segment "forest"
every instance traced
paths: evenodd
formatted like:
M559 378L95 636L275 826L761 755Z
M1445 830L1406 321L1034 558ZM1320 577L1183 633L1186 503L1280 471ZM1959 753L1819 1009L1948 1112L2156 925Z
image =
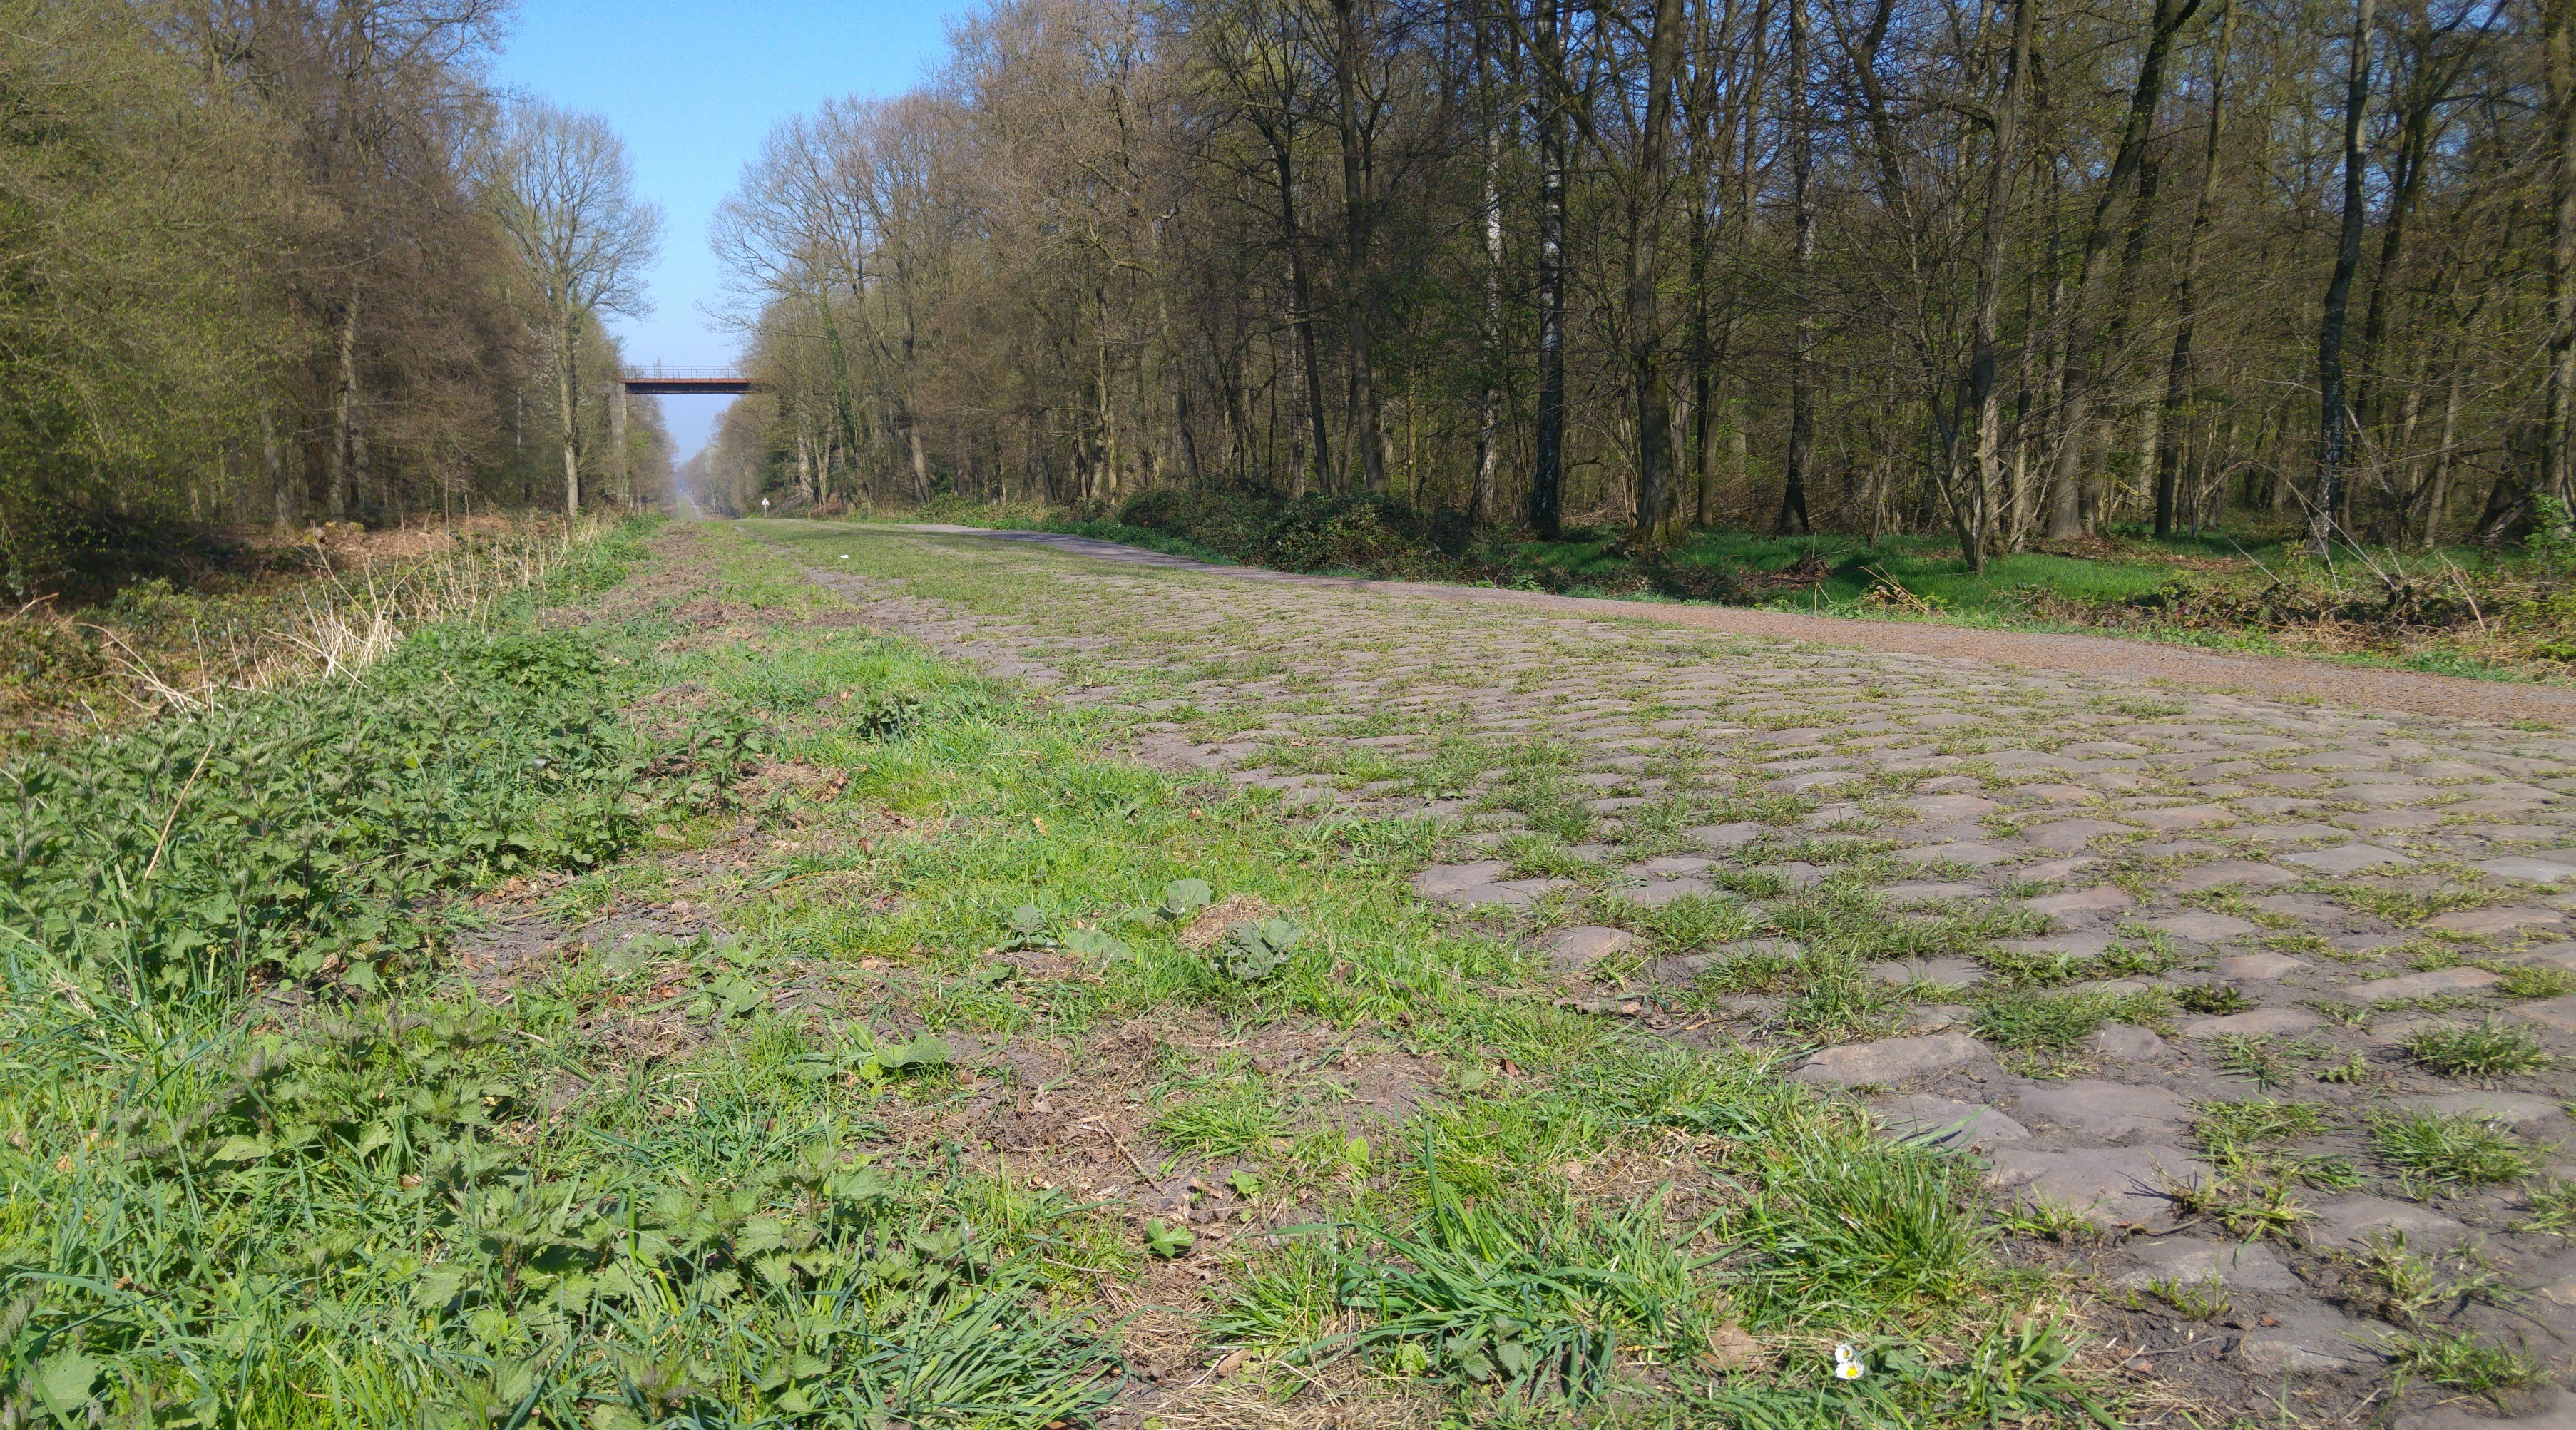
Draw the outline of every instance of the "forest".
M2103 8L2020 0L1458 0L1004 0L956 27L945 67L899 98L836 102L777 126L716 224L765 391L737 405L703 466L718 497L878 507L940 496L1101 509L1158 489L1373 495L1549 538L1571 523L1613 524L1646 551L1700 528L1936 535L1966 563L2103 534L2256 530L2408 548L2504 541L2565 508L2576 385L2576 6L2464 0L2154 0Z
M668 444L651 403L625 414L614 379L621 357L602 319L640 307L639 273L658 243L659 215L635 194L621 143L599 120L497 92L486 71L508 16L500 0L0 0L0 449L0 567L13 600L124 579L207 528L305 529L322 522L392 527L419 513L456 517L497 509L636 509L667 487Z

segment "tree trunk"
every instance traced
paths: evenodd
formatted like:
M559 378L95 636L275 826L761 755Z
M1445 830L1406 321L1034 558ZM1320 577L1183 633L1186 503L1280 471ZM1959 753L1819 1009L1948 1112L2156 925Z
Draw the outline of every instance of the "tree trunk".
M2069 539L2084 534L2086 430L2092 421L2097 343L2087 327L2098 308L2112 236L2111 213L2116 200L2143 161L2163 89L2163 70L2178 30L2196 14L2203 0L2155 0L2148 38L2128 106L2119 149L2095 201L2078 272L2074 311L2067 335L2061 386L2061 442L2058 453L2057 482L2048 534L2051 539ZM2122 249L2124 267L2129 250Z
M1304 496L1310 471L1319 479L1329 480L1330 465L1328 432L1317 343L1313 322L1313 300L1296 199L1293 134L1281 124L1264 127L1272 149L1280 206L1283 240L1289 261L1291 311L1289 316L1302 377L1312 451L1308 462L1295 463L1291 496Z
M1189 381L1184 373L1173 383L1174 405L1173 418L1188 479L1193 487L1203 485L1204 477L1200 454L1196 444L1189 398Z
M2237 13L2233 0L2226 9L2214 57L2202 173L2176 290L2176 322L2162 404L2162 424L2167 437L2157 456L2155 534L2160 539L2173 536L2180 471L2180 433L2193 388L2193 347L2197 320L2199 272L2212 222L2218 188L2220 148L2224 130L2227 69Z
M628 445L628 430L627 395L622 379L613 378L611 401L610 461L614 484L620 506L630 513L637 509Z
M1788 43L1786 84L1794 216L1792 300L1798 307L1790 397L1790 417L1781 505L1775 525L1780 533L1812 531L1806 496L1814 433L1814 378L1816 335L1812 274L1815 252L1816 211L1812 192L1813 138L1808 120L1809 60L1807 0L1786 0Z
M2019 168L2019 118L2039 0L2016 0L2009 66L1995 124L1978 263L1967 405L1975 423L1974 491L1966 494L1965 511L1953 510L1964 555L1973 572L1985 570L1994 508L2004 482L2001 467L2002 420L1997 366L2003 262L2012 240L2010 218L2014 180Z
M2346 459L2348 419L2345 402L2343 347L2351 289L2358 264L2366 213L2363 131L2371 78L2370 31L2374 0L2355 0L2343 120L2343 208L2339 245L2320 320L2318 342L2320 412L2318 467L2314 506L2309 514L2307 548L2312 555L2324 555L2334 534L2342 495L2342 469Z
M1503 221L1500 185L1503 122L1491 93L1490 57L1484 52L1485 30L1480 25L1476 60L1479 85L1487 90L1483 104L1483 200L1484 256L1482 333L1484 378L1478 396L1475 467L1466 511L1471 525L1480 525L1493 519L1498 458L1499 373L1501 365Z
M2546 38L2545 72L2551 154L2550 184L2552 224L2548 287L2550 330L2546 383L2543 481L2562 502L2576 502L2576 455L2570 455L2576 427L2576 0L2543 0L2541 7Z
M1567 147L1560 0L1540 0L1533 46L1540 76L1537 121L1539 157L1538 232L1538 381L1535 440L1528 506L1529 524L1542 540L1555 540L1561 531L1563 510L1565 373L1564 326Z
M2421 542L2423 549L2432 550L2438 545L2441 527L2451 495L2452 475L2454 470L2453 453L2465 391L2467 367L2454 350L2449 386L2440 431L2440 438L2428 484Z
M1631 248L1626 292L1631 374L1637 410L1637 482L1633 544L1650 549L1667 545L1677 532L1680 506L1667 377L1664 369L1661 301L1662 229L1673 84L1683 30L1683 0L1653 0L1653 29L1647 38L1647 96L1631 199Z
M568 522L579 517L581 499L577 436L576 369L576 334L570 304L559 305L557 316L557 378L564 491Z
M828 288L817 291L818 313L832 367L834 390L834 409L843 449L857 459L862 447L845 344L833 314ZM853 277L853 301L860 301L863 297Z
M264 467L272 492L275 527L280 533L294 527L299 516L300 501L285 477L275 430L274 416L268 406L264 405L259 413Z
M358 313L358 291L353 284L344 307L337 344L337 374L334 391L334 415L331 444L326 456L327 488L327 508L332 522L344 521L350 510L348 468L352 417L356 390L355 341Z
M1369 284L1370 255L1373 242L1374 177L1370 135L1360 113L1358 68L1366 59L1366 17L1361 8L1370 0L1332 0L1338 20L1339 55L1335 65L1336 117L1343 180L1345 337L1347 346L1349 455L1356 459L1362 484L1372 494L1386 491L1386 470L1381 437L1382 417L1370 328L1375 299Z

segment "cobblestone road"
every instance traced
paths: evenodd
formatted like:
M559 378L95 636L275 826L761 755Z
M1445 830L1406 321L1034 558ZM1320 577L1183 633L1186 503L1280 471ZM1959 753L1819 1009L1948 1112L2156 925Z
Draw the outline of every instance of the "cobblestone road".
M973 538L851 529L885 579L818 570L879 624L1081 701L1145 712L1141 759L1260 792L1307 818L1445 818L1446 845L1415 891L1528 941L1575 1003L1661 1036L1777 1046L1797 1077L1868 1101L1891 1126L1975 1148L1996 1196L2035 1231L2098 1228L2114 1243L2086 1256L2109 1298L2129 1297L2143 1359L2214 1359L2244 1376L2381 1376L2391 1336L2429 1345L2462 1331L2556 1361L2576 1336L2576 1258L2553 1230L2552 1178L2570 1168L2567 1060L2576 1053L2576 739L2557 731L2156 687L2112 676L2047 674L1957 659L1729 637L1653 624L1129 565Z

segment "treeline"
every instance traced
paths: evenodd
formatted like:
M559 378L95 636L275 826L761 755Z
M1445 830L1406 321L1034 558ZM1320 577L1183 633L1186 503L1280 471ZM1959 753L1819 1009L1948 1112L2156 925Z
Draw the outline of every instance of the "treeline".
M2135 0L2107 9L2036 0L1003 0L964 26L937 81L891 102L844 102L779 127L718 222L772 390L738 407L709 466L735 488L884 501L940 491L1085 504L1174 483L1376 491L1549 532L1573 519L1629 522L1650 546L1693 524L1953 532L1969 559L2129 522L2188 531L2236 519L2393 542L2497 539L2569 486L2576 344L2576 6L2468 0Z
M620 430L612 380L619 359L600 315L634 305L633 273L650 252L657 217L633 200L617 141L593 120L497 97L483 75L501 6L490 0L0 0L0 480L0 578L23 599L134 521L391 523L419 511L639 500L663 484L668 444L648 403Z

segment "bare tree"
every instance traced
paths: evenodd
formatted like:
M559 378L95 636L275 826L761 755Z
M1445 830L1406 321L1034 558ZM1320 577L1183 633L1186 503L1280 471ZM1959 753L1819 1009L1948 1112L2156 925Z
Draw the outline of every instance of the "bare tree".
M1696 524L1951 535L1964 562L2134 521L2170 534L2223 519L2289 535L2331 387L2347 410L2333 519L2386 539L2509 528L2556 481L2571 402L2551 395L2576 346L2551 223L2576 62L2557 9L2407 0L2363 29L2392 59L2358 76L2301 7L2171 0L2088 8L2025 0L1468 0L1004 0L959 29L955 61L915 95L809 115L744 181L767 238L737 250L754 353L782 385L727 452L785 490L856 463L873 491L957 490L1106 507L1169 487L1227 485L1336 523L1341 506L1395 500L1554 537L1572 526L1620 525L1645 550ZM2317 307L2354 225L2366 246L2340 287L2354 337L2329 352ZM2359 169L2336 141L2358 112Z
M2348 78L2342 112L2342 210L2336 254L2321 313L2318 332L2319 434L2316 483L2308 519L2308 550L2323 555L2337 528L2350 419L2346 403L2343 347L2351 290L2358 263L2366 218L2364 130L2372 71L2371 40L2373 0L2355 0L2348 45Z
M558 403L566 514L578 515L582 500L579 461L579 340L583 321L605 314L637 315L649 310L642 274L656 257L661 219L658 208L636 197L622 142L600 118L529 101L512 108L494 155L492 189L496 219L536 283L550 327L549 346Z

